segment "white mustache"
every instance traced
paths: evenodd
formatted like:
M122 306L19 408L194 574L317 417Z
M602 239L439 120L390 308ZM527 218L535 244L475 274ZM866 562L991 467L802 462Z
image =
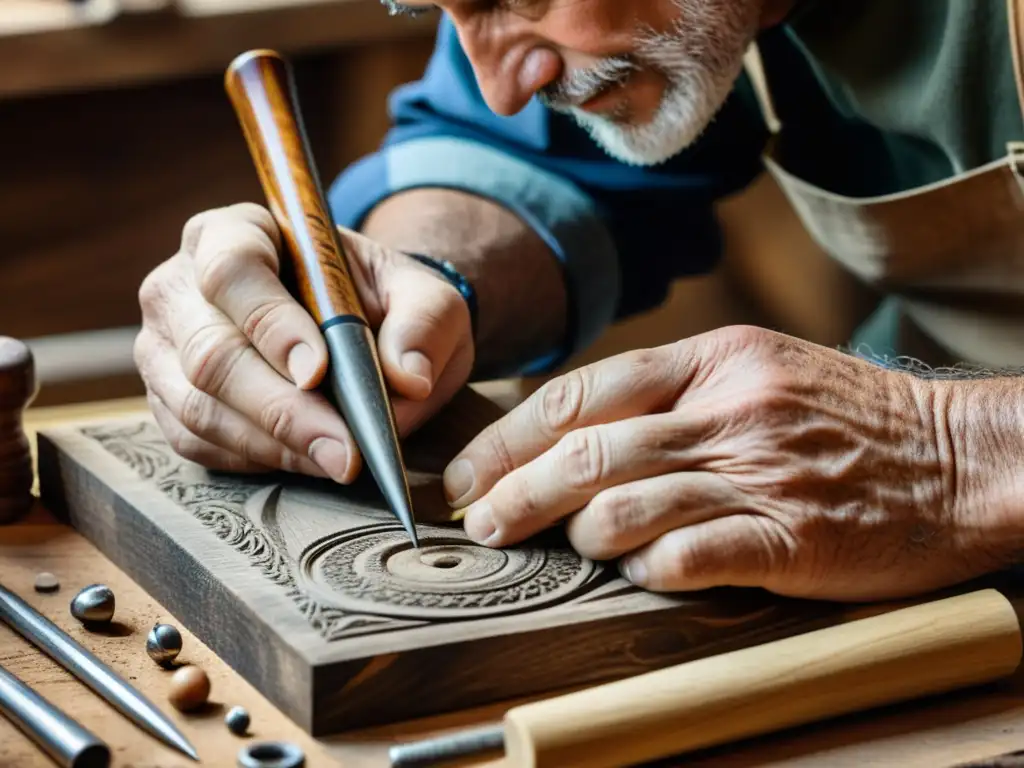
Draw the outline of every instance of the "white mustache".
M540 91L538 98L549 107L556 109L568 109L586 102L607 88L620 84L631 73L637 70L638 66L632 60L622 57L610 57L599 62L596 66L586 69L574 70L557 83L550 84Z

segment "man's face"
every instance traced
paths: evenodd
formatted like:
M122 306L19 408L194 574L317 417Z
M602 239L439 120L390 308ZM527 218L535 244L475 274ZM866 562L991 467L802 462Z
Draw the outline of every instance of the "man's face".
M667 160L694 142L718 112L741 72L745 50L763 26L777 21L795 0L442 0L436 3L412 0L400 3L383 0L396 11L439 7L451 17L487 104L496 114L515 115L535 95L552 109L572 116L611 156L630 164L651 165Z

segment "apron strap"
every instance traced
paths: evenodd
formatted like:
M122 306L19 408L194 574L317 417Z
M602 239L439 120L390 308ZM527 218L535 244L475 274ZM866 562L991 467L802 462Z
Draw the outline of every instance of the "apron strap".
M1024 2L1020 0L1007 0L1008 22L1015 79L1018 93L1018 104L1024 117L1024 50L1022 46L1024 42Z
M774 105L768 80L758 45L755 40L748 49L744 58L744 66L755 92L763 118L770 133L775 137L781 129L781 123Z
M1024 0L1007 0L1007 9L1009 33L1014 73L1018 96L1019 107L1024 118ZM1018 183L1024 190L1024 141L1008 141L1007 146L1008 164Z

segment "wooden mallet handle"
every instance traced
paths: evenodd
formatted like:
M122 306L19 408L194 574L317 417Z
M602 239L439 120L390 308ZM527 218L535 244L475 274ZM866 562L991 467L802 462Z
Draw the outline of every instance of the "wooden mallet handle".
M35 396L37 388L33 355L27 345L17 339L0 336L0 523L6 523L18 519L30 509L32 501L33 470L29 443L23 428L23 412Z
M663 758L860 710L992 681L1013 674L1022 658L1022 637L1017 613L1008 599L995 590L984 590L886 613L735 652L715 656L512 709L505 716L505 748L508 765L518 768L613 768Z

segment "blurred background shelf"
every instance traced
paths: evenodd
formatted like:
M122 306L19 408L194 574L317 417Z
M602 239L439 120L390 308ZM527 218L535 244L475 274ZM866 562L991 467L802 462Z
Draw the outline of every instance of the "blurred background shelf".
M223 70L235 55L253 47L271 47L288 54L294 63L314 152L325 179L377 145L387 127L386 97L397 84L419 76L432 48L436 18L391 18L377 0L93 0L83 3L58 0L0 0L0 334L29 339L42 357L43 403L136 395L143 390L130 362L131 327L138 325L137 289L145 274L176 251L183 223L195 212L244 200L263 201L251 161L222 87Z
M376 0L83 0L0 0L0 99L85 89L118 87L203 74L222 68L236 53L249 48L270 45L297 55L332 50L349 45L363 46L407 38L421 38L432 33L437 19L391 18Z
M37 405L139 395L144 389L132 365L131 346L139 318L137 292L144 275L176 251L184 223L196 212L245 200L264 202L253 167L222 86L223 70L235 55L253 47L274 47L292 58L314 153L325 181L377 146L388 127L386 100L392 88L419 77L432 49L437 17L394 18L375 0L0 0L0 334L28 339L39 356L43 387ZM812 245L774 184L762 178L751 190L719 206L728 248L725 268L705 278L678 283L665 307L616 327L573 365L629 347L661 343L738 321L768 325L828 344L840 343L871 300ZM541 382L522 382L524 392Z

